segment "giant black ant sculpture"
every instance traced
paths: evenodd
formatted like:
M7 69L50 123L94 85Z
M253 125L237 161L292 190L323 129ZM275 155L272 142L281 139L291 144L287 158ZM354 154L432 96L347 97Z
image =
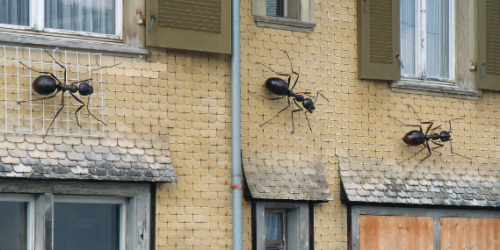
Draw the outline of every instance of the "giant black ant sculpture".
M80 103L80 106L75 113L77 123L81 129L81 126L78 117L78 113L82 108L86 107L90 115L103 124L108 125L92 114L88 106L90 99L90 97L93 93L93 88L91 84L92 78L78 81L66 85L66 79L67 69L56 60L51 54L44 50L53 60L59 66L64 69L64 77L62 82L51 72L44 72L36 70L27 66L21 62L20 63L27 68L42 75L36 77L32 84L32 89L37 93L43 96L50 95L50 96L24 101L17 101L18 104L46 99L56 97L58 93L62 91L61 106L54 117L45 134L47 135L50 128L59 114L65 106L64 98L64 94L67 90L74 99ZM80 96L88 96L88 100L86 104L74 94L78 91ZM113 67L119 65L120 63L115 65L106 67L99 67L98 69Z
M258 63L266 67L270 70L276 74L280 76L288 76L288 80L286 81L278 77L272 77L268 78L265 82L265 87L272 93L281 97L269 98L265 96L259 94L255 92L249 91L249 92L257 95L269 100L277 100L286 97L289 105L281 110L270 119L259 126L261 127L268 123L276 117L282 112L291 106L290 97L293 98L293 101L298 108L292 111L292 127L293 125L292 135L294 132L294 123L293 116L294 112L303 111L305 110L296 102L301 102L306 111L304 112L311 132L312 131L307 114L307 112L312 113L315 111L315 106L314 104L317 100L319 95L329 102L327 98L318 91L314 101L311 98L311 92L298 92L294 93L293 90L297 83L300 75L293 69L293 65L289 56L285 50L284 52L290 63L291 67L291 74L283 73L279 73L275 71L269 66L259 62ZM297 76L293 85L290 87L291 80L292 78L292 74L296 74ZM307 96L308 98L304 97Z
M409 146L415 146L424 145L424 147L412 156L398 163L399 164L409 160L417 155L425 149L428 149L429 154L415 165L415 168L405 180L409 178L416 170L418 165L431 156L433 152L441 155L441 153L434 150L445 146L442 144L435 141L446 142L450 142L451 152L452 154L461 156L469 160L473 160L470 158L453 152L453 146L451 136L452 131L451 122L452 120L465 119L463 118L456 118L449 120L450 130L448 131L443 130L439 133L433 133L441 127L441 125L437 126L433 128L433 122L422 122L419 117L417 113L412 106L408 106L413 110L416 117L419 120L420 124L416 125L410 124L406 124L396 118L389 115L392 118L399 122L405 126L411 126L421 128L418 130L413 130L405 134L402 140ZM425 133L423 131L422 124L429 124ZM430 148L429 141L437 146Z

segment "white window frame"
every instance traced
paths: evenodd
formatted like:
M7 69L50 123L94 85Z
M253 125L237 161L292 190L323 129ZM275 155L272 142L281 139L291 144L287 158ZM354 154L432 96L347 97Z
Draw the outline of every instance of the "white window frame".
M100 38L115 39L115 40L122 39L123 19L123 10L122 8L123 4L122 0L115 0L115 25L116 33L112 35L110 34L106 34L87 32L67 30L48 28L45 27L45 0L30 0L30 12L29 16L30 22L30 26L26 26L5 24L0 24L0 28L14 29L23 30L28 30L51 33L58 34L68 35L83 36Z
M119 225L119 250L125 250L126 244L126 230L127 226L126 215L127 208L126 207L126 198L121 197L109 196L92 196L70 195L54 195L54 203L66 203L89 204L111 204L120 206ZM54 237L54 233L51 235ZM52 242L54 242L54 238L53 238Z
M427 9L426 4L426 0L417 0L415 3L417 12L415 17L417 17L415 30L416 52L415 62L417 75L413 75L401 74L403 80L413 80L418 79L425 82L432 83L437 83L445 85L455 85L455 69L456 65L455 60L455 11L455 0L450 0L449 31L449 46L450 50L449 57L450 66L449 79L429 78L426 77L426 68L427 64L426 51L426 43L427 39L426 34Z
M4 194L0 193L0 201L9 202L24 202L28 203L27 216L27 250L34 250L35 228L35 196L27 194Z

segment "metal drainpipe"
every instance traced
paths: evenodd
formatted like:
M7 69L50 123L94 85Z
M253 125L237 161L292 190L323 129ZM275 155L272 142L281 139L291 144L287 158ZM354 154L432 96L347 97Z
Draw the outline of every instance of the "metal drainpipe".
M232 18L231 43L232 43L231 66L231 136L232 171L232 211L233 233L233 250L242 250L242 196L241 173L241 105L240 101L241 97L240 82L240 69L241 65L240 60L240 0L231 0L232 4L232 10L231 14Z

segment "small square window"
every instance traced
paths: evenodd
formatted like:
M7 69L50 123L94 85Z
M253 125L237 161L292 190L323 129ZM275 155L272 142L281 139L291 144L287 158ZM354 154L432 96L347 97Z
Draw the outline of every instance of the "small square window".
M315 0L252 0L252 14L258 27L263 27L281 29L305 32L311 32L315 25L315 19L314 10Z
M257 202L253 208L253 213L255 224L254 236L256 249L275 250L305 250L309 249L309 238L311 227L310 227L312 216L309 212L312 207L307 203L277 203Z

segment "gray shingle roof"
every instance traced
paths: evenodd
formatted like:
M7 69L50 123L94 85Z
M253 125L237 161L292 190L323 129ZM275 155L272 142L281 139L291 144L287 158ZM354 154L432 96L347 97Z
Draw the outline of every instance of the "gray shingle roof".
M317 162L278 161L264 160L257 157L243 158L243 169L247 185L253 198L258 199L272 199L295 200L322 201L333 200L322 164Z
M65 179L126 181L163 182L176 182L177 178L173 167L167 142L157 142L152 140L140 139L135 140L124 138L119 140L107 138L45 137L32 135L12 134L0 134L0 177L9 178Z
M428 160L421 163L411 177L405 180L416 166L407 164L400 165L392 161L384 161L380 159L361 157L354 157L350 158L339 158L340 172L342 183L349 201L356 202L391 203L429 205L471 206L488 207L500 207L500 165L487 163L453 162L445 162Z

